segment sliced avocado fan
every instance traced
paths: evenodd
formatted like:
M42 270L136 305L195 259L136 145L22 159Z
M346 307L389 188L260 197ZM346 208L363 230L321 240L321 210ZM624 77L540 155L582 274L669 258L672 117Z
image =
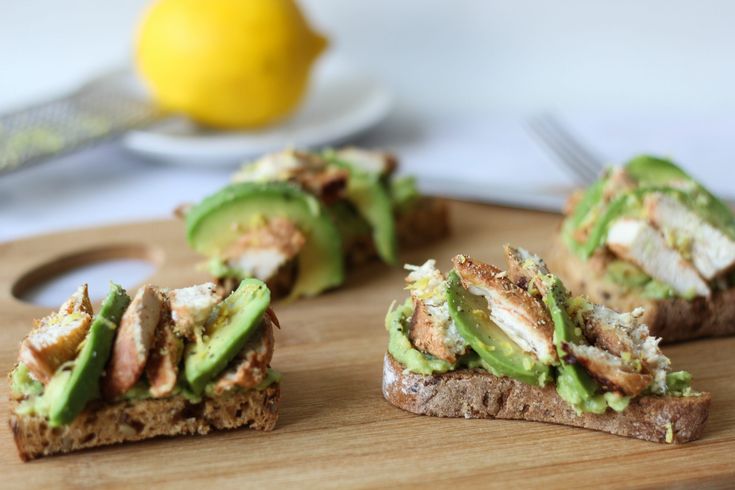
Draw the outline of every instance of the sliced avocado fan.
M463 287L459 276L455 271L451 271L448 278L447 297L451 318L455 323L460 334L464 339L480 357L482 366L491 373L500 376L507 376L532 385L544 386L550 378L550 368L540 362L531 354L525 352L492 321L488 314L488 305L485 298L472 294Z
M220 258L224 251L236 241L241 234L266 219L280 217L291 220L307 237L306 242L298 257L298 276L290 297L312 296L342 283L344 279L343 253L339 232L320 202L315 197L288 183L282 182L261 183L245 182L231 185L206 198L189 212L186 221L188 242L198 252L210 257Z

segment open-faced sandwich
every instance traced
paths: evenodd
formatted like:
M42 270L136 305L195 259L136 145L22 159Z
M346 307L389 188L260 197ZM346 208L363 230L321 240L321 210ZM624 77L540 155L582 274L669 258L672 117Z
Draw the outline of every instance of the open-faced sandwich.
M518 419L569 425L657 442L682 443L700 438L710 408L710 394L693 391L689 372L672 372L670 360L658 349L659 339L649 336L647 327L640 322L643 312L619 313L580 297L572 297L539 257L526 251L506 246L507 272L460 254L453 259L454 268L445 277L430 259L420 267L410 266L407 280L410 297L404 303L390 308L386 321L390 344L384 361L383 396L395 406L414 413L444 417Z
M726 205L672 162L648 156L640 156L621 167L611 168L590 188L573 196L550 262L572 291L588 295L593 300L624 312L640 305L645 307L644 323L648 325L652 334L663 338L663 342L685 340L699 337L735 334L735 215Z
M266 281L275 295L312 296L343 283L345 267L365 262L377 256L389 264L396 264L399 247L423 243L446 235L448 231L446 204L441 200L420 196L412 178L394 176L398 162L391 154L354 148L346 148L318 153L290 150L268 155L243 167L233 178L235 182L186 211L187 238L193 249L207 257L209 270L225 292L248 276Z
M10 374L10 424L20 456L24 460L87 448L164 436L207 433L212 430L247 426L261 430L273 430L278 416L280 375L269 367L274 345L273 328L279 323L270 307L270 292L262 281L244 280L225 300L217 294L213 282L170 291L145 284L131 299L121 287L113 284L108 295L97 312L93 312L86 285L81 286L58 311L38 321L21 343L17 364Z

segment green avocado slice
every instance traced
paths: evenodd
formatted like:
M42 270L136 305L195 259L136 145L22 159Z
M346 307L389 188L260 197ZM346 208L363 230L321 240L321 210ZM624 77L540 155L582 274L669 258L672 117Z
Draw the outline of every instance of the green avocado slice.
M385 325L389 335L388 353L411 372L428 375L436 373L443 373L454 369L456 365L423 353L413 347L408 335L408 322L413 312L413 302L409 299L404 303L395 307L392 305L386 316Z
M392 177L388 183L389 192L394 211L399 214L403 212L421 197L417 187L415 177L411 176Z
M365 237L370 235L371 231L370 225L366 221L357 211L352 204L343 199L332 204L327 208L334 223L340 234L344 252L349 251L354 245Z
M567 246L574 252L580 254L581 252L581 246L574 238L574 232L582 223L585 219L602 200L604 186L607 177L603 177L590 186L584 193L582 198L579 203L575 206L571 214L564 221L562 225L562 238Z
M568 295L565 287L556 276L549 274L541 278L546 291L543 300L548 309L554 324L554 341L560 360L560 364L556 381L558 394L578 410L587 412L600 413L604 412L608 405L603 396L597 394L598 385L581 366L574 364L569 364L564 361L566 354L562 347L564 343L569 342L577 344L586 343L581 330L575 326L566 309L566 303Z
M398 261L397 254L397 240L393 204L390 193L384 181L379 174L371 173L358 169L348 161L341 160L329 152L325 152L324 157L331 164L348 170L350 174L346 191L346 197L356 208L363 217L371 226L373 239L378 253L382 260L391 265L396 265Z
M298 257L298 278L291 292L291 297L312 296L342 283L344 279L343 254L340 235L325 209L315 197L288 183L282 182L258 183L246 182L231 185L206 198L191 210L186 219L188 241L194 250L211 258L220 258L223 253L246 230L254 226L265 218L284 217L294 222L299 229L307 235L307 240Z
M525 352L514 342L489 318L487 301L482 297L473 295L462 286L459 276L455 271L451 271L448 278L447 297L451 318L455 323L460 334L464 339L480 357L483 365L487 370L498 376L507 376L532 385L544 386L549 378L550 371L549 367L541 363L532 355Z
M88 401L99 397L99 381L110 353L120 319L130 302L130 298L122 287L111 283L110 290L99 311L95 317L83 342L81 350L70 369L60 368L47 385L43 397L48 409L50 426L56 427L71 423L84 408Z
M208 323L205 335L205 339L188 345L185 354L185 377L195 395L201 394L207 383L221 372L243 347L250 336L260 324L264 313L270 304L270 291L262 281L251 278L242 281L237 289L217 307L213 317Z
M626 163L625 168L626 172L641 185L656 186L666 186L678 181L695 182L692 178L678 166L669 160L649 155L640 155L633 158Z

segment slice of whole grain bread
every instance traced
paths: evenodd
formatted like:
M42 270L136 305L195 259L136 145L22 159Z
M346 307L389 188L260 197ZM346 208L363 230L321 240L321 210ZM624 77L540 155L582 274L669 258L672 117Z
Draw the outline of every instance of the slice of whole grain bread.
M280 386L276 383L261 391L256 390L231 392L213 399L205 398L199 403L192 403L179 394L168 398L124 401L114 403L96 402L91 404L69 425L56 428L49 427L44 417L19 415L14 412L19 402L11 400L9 424L13 434L20 457L25 461L58 453L65 453L82 449L159 437L195 434L206 434L213 430L231 429L246 426L258 430L271 431L277 422Z
M699 439L708 416L711 399L709 393L691 397L647 396L634 399L624 411L619 413L609 409L602 414L583 413L579 416L572 407L559 397L554 386L537 387L506 377L498 377L479 369L474 370L464 369L436 375L422 375L411 372L387 353L384 358L383 381L383 394L386 400L397 407L416 414L445 417L512 419L560 424L607 432L617 435L657 442L683 443Z
M631 311L637 307L642 307L646 310L642 321L647 325L652 336L661 337L664 342L675 342L704 337L735 335L735 288L714 292L710 298L698 297L691 300L676 298L661 300L654 300L642 297L605 279L607 257L598 253L586 261L573 254L558 238L554 243L552 251L546 258L551 270L559 276L573 294L583 294L589 297L592 302L602 304L618 311Z

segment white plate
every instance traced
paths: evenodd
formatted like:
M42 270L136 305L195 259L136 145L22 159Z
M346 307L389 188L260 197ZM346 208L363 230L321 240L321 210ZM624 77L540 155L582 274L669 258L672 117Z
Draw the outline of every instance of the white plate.
M343 65L333 65L321 66L312 80L311 88L301 108L289 119L278 125L257 131L227 132L202 129L185 118L171 118L144 129L132 131L123 137L124 145L130 150L146 157L173 164L204 166L240 164L244 159L287 147L310 148L339 144L375 126L387 116L392 106L393 98L388 90L381 84Z

